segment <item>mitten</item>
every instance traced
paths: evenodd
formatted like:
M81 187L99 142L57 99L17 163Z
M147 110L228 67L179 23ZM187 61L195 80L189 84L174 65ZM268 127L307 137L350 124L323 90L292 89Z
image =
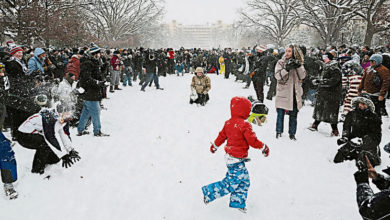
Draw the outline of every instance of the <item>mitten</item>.
M269 155L270 149L269 148L265 143L262 151L262 155L263 153L264 157L268 157Z

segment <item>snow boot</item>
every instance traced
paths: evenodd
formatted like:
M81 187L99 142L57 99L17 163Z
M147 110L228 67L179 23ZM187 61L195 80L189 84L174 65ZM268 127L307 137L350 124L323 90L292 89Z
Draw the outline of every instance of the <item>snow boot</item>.
M333 130L331 134L331 136L337 136L335 137L339 136L339 131L336 129L337 130Z
M81 133L75 134L78 136L88 135L89 133L90 132L83 130L85 131L82 131Z
M318 131L318 124L313 123L311 127L307 128L311 131Z
M203 200L206 205L210 204L209 203L209 200L208 202L206 198L205 195Z
M111 135L103 133L100 131L96 134L93 135L96 137L107 137Z
M290 133L289 137L291 140L296 141L297 140L295 136L296 135L291 135Z
M245 208L238 208L239 211L246 214L247 213L247 209Z
M114 90L121 90L123 89L119 88L119 85L115 85Z
M110 86L110 88L109 92L114 93L114 87L112 86Z
M16 199L18 196L18 194L14 188L12 184L4 184L5 195L8 197L9 197L10 200Z
M281 133L277 133L276 135L276 139L280 138L281 136L282 138L282 134Z

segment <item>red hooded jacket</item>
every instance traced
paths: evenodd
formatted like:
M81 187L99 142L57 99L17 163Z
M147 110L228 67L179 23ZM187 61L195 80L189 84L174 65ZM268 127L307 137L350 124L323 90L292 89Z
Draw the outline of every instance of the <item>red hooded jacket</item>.
M249 145L255 148L260 149L265 145L257 139L256 134L252 131L252 127L250 123L246 120L249 116L251 109L251 102L247 98L243 97L233 97L230 104L231 112L231 118L225 122L224 126L222 130L214 142L216 146L222 145L227 138L227 144L225 147L225 152L230 155L237 158L244 158L248 156Z

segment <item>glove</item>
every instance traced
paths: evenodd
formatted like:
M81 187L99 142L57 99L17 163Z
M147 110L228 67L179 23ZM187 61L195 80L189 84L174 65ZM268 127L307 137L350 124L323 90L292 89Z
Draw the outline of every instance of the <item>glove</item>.
M315 80L312 80L312 84L316 86L321 83L321 80L317 79L313 79Z
M363 143L363 139L361 138L356 137L350 140L350 141L355 144L357 145L361 145Z
M80 157L78 152L74 150L71 150L69 153L70 158L73 162L77 162L82 158Z
M250 76L251 79L255 74L255 72L251 72L249 76Z
M367 171L358 171L354 173L355 182L358 184L365 183L369 183L368 179L368 175Z
M290 59L286 65L285 69L287 70L285 71L289 71L293 69L299 68L301 65L298 61L294 59Z
M105 83L105 81L98 81L98 85L101 87L104 87Z
M348 142L348 139L345 137L341 137L343 138L339 138L337 141L337 144L340 145L342 145Z
M262 153L264 157L268 157L269 155L270 150L268 146L265 144L263 148Z
M72 160L70 155L68 154L64 155L61 159L62 159L62 167L63 167L67 168L72 166L74 162Z
M384 146L384 150L388 153L390 154L390 142L388 143Z
M211 153L215 153L217 151L218 147L219 146L217 146L212 142L211 141L210 151Z

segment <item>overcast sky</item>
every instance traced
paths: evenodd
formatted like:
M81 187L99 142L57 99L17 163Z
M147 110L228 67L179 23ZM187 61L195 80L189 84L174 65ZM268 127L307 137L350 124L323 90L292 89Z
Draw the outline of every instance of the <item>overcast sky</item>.
M214 23L218 20L221 20L225 23L232 23L237 17L237 9L244 6L244 0L165 0L166 4L165 5L166 12L165 16L163 20L164 23L169 23L173 20L177 20L179 23L188 24L199 24Z

